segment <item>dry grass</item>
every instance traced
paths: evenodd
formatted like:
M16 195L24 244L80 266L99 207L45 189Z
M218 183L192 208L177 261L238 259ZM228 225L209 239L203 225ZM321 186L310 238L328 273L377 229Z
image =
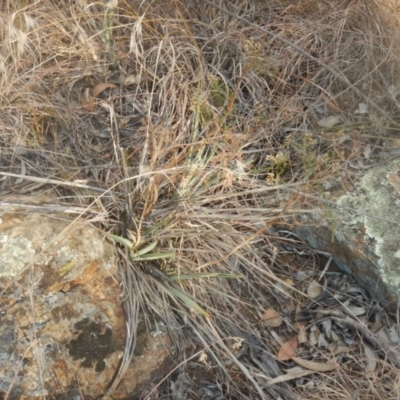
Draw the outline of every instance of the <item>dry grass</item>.
M179 353L177 363L190 358L184 343L193 342L197 351L206 349L208 367L223 386L224 398L353 398L358 391L360 398L392 399L399 397L398 385L389 396L383 380L398 381L395 368L385 365L390 374L371 380L343 366L338 377L335 373L315 374L313 393L295 384L284 387L263 385L254 375L254 369L234 356L233 346L240 339L261 341L258 319L271 302L271 292L294 273L276 252L268 229L286 216L306 212L309 205L287 188L318 194L323 183L343 171L348 162L357 161L365 145L379 150L398 130L400 104L396 98L400 68L395 15L389 5L376 1L226 1L220 8L201 1L133 1L108 2L108 6L83 0L30 2L22 1L2 1L0 19L0 131L2 192L34 192L40 183L63 204L73 205L85 215L101 215L103 229L130 238L140 246L159 241L158 251L174 251L173 260L132 263L120 248L121 270L132 337L127 339L127 352L113 390L133 354L136 320L140 312L160 316L166 321ZM190 309L160 284L167 274L175 275L216 272L242 275L242 279L212 278L177 281L173 284L191 297L213 317L208 319ZM317 124L323 113L342 116L340 127L322 130ZM363 118L353 115L359 103L368 101L370 114ZM181 365L179 372L193 369L193 360ZM92 98L93 89L101 93Z

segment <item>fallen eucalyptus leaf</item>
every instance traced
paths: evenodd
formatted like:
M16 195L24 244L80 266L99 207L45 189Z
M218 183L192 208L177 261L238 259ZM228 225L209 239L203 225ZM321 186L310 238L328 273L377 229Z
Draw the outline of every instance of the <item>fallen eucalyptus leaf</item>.
M305 360L301 358L292 356L292 360L303 367L313 371L320 372L326 372L334 370L337 368L337 364L335 359L322 363Z
M80 100L81 106L85 109L91 112L93 112L95 109L96 103L96 99L92 96L90 92L90 88L86 88L82 94Z
M116 84L112 83L103 82L98 84L93 88L92 92L92 96L95 98L105 90L109 88L116 88L117 86Z
M281 316L272 308L269 308L262 314L261 319L263 321L263 325L269 327L274 328L278 327L282 324L283 320Z
M365 354L366 358L365 372L367 377L371 378L374 376L377 364L377 358L373 349L369 345L364 343Z
M309 297L314 299L315 298L319 296L322 292L322 287L317 281L313 280L309 285L307 289L307 293Z
M298 336L296 336L291 339L285 342L281 347L277 356L278 360L282 361L286 361L292 358L298 346Z
M365 307L359 307L353 306L349 305L351 306L345 306L345 309L350 312L353 316L360 316L365 314L366 312L366 311Z
M300 325L299 327L298 340L300 344L305 343L308 341L307 336L306 328L305 323L302 323L301 327Z
M292 370L294 370L285 374L284 374L272 379L268 379L266 385L267 386L275 385L275 384L288 381L295 379L297 379L311 374L315 372L314 371L304 370L305 369L298 370L296 371L293 367Z
M327 348L334 356L345 353L347 353L350 351L350 347L344 345L340 343L330 343Z
M389 328L388 331L390 342L394 344L394 345L398 345L400 341L399 333L397 330L397 326L393 326Z

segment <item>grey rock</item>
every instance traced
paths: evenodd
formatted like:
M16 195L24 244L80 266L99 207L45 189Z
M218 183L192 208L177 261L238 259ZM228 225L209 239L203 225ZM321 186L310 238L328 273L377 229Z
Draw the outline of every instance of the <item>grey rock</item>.
M318 213L303 215L301 223L293 230L297 235L308 243L312 248L329 252L338 266L343 270L353 275L360 285L367 290L372 298L394 311L398 307L400 288L400 160L395 160L385 165L373 168L365 172L353 190L349 190L345 193L341 190L333 190L330 194L330 200L325 203L326 209Z

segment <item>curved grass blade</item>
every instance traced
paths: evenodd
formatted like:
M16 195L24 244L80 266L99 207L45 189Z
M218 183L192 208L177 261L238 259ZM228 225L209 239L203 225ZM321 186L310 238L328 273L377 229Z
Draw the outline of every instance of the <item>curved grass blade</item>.
M132 262L133 261L137 261L154 260L168 258L174 257L172 256L176 255L172 252L167 252L169 253L155 253L145 254L137 256L138 253L135 253L131 255Z
M148 253L154 249L157 246L158 242L156 241L134 253L134 257L141 256Z
M176 281L185 280L197 279L214 278L218 277L225 278L234 278L239 279L243 277L240 275L231 274L227 273L219 273L215 272L217 273L209 273L191 274L173 275L169 276L170 280Z
M163 282L157 281L157 283L161 285L168 293L171 297L175 297L179 298L182 302L184 302L186 306L198 312L202 315L207 318L211 318L211 315L200 306L190 297L186 294L180 290L169 285Z
M133 249L134 245L131 241L122 237L109 233L107 233L107 237L116 242L130 249Z

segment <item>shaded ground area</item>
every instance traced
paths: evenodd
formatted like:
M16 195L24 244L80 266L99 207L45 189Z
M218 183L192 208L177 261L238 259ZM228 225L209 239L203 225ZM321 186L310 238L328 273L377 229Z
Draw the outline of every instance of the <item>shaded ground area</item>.
M259 318L249 319L252 327L252 333L236 330L236 337L231 339L229 348L241 365L246 366L257 383L270 398L306 398L319 399L325 393L326 398L339 394L345 398L396 398L400 354L397 349L399 338L398 326L374 300L347 275L331 267L327 272L317 266L318 261L325 265L326 260L318 260L316 255L293 255L291 250L286 264L276 265L276 273L283 281L270 293L268 306ZM173 374L164 385L161 398L208 398L242 398L244 392L234 394L230 391L228 382L220 379L205 354L199 355L196 362L190 363L186 370ZM233 382L241 381L242 388L248 386L238 365L228 359L224 361ZM305 244L294 239L295 248L304 251ZM374 381L378 375L384 377L377 386ZM245 394L260 398L249 390ZM284 239L285 247L289 243Z
M113 1L93 3L85 0L61 2L53 1L31 3L21 0L1 3L0 92L1 207L15 206L21 194L48 196L52 202L18 206L56 216L72 214L103 231L118 255L123 303L129 334L121 364L104 398L110 398L124 376L134 352L136 332L140 315L146 322L162 318L173 342L175 365L159 388L159 398L289 399L302 398L399 398L396 321L348 277L324 269L328 257L306 247L285 223L287 216L300 223L300 216L318 206L306 194L322 199L329 186L338 182L343 191L363 174L363 170L397 154L399 118L398 6L378 1L308 2L274 1L170 1Z

